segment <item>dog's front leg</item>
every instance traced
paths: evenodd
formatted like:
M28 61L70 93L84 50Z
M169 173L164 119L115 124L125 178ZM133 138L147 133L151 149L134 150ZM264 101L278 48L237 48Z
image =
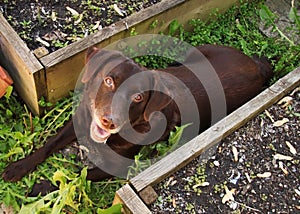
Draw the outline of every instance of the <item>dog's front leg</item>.
M76 140L76 137L74 129L72 119L62 129L61 128L56 136L50 137L43 147L40 148L30 155L20 160L13 163L9 164L3 173L2 178L6 181L11 181L13 182L21 180L27 174L35 169L37 165L43 162L47 157L65 147Z

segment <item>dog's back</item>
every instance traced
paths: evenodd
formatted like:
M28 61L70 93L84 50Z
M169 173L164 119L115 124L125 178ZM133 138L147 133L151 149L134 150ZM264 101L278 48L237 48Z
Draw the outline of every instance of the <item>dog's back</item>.
M273 74L271 64L266 59L255 57L252 58L244 54L240 51L232 47L215 45L202 45L191 51L182 65L169 67L163 71L165 71L175 76L186 84L194 96L198 106L200 116L205 123L210 123L211 112L212 102L211 104L212 97L208 96L206 88L203 85L211 84L211 87L219 87L217 90L223 90L226 100L225 108L227 113L231 112L248 101L259 93L265 84L269 81ZM204 72L203 69L208 69L213 75L207 75L207 71ZM188 67L194 67L190 65L194 65L195 70L191 71ZM199 58L199 53L195 53L199 50L203 55ZM224 108L224 106L219 106L220 108ZM217 74L218 80L215 79ZM198 75L194 73L198 71ZM221 82L221 88L219 86ZM209 126L203 126L206 128Z

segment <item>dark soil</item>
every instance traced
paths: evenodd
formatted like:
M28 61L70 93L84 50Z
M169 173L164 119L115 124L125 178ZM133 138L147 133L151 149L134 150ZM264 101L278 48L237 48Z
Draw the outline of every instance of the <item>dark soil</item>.
M9 23L26 43L30 50L34 50L40 46L44 46L51 52L78 40L88 35L96 32L102 28L122 19L123 18L142 9L161 1L162 0L111 0L107 1L91 0L45 0L41 1L35 0L2 0L0 3L0 10ZM122 13L120 14L113 8L115 3Z
M300 213L300 119L300 86L289 95L287 104L275 104L263 113L247 123L247 124L220 142L215 154L206 163L202 160L201 156L154 187L159 196L158 200L150 207L153 213ZM231 200L225 200L226 188L233 194ZM277 121L284 121L286 117L289 120L285 123L276 125ZM237 160L234 160L233 149L237 150Z

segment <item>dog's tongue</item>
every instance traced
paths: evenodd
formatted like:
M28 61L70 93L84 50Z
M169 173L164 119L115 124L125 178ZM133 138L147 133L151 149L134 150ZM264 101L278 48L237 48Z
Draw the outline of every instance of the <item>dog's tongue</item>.
M97 125L96 126L97 130L97 134L101 137L103 138L107 138L110 134L110 133L106 131Z
M100 127L94 122L93 122L92 126L91 135L92 139L97 142L104 142L108 139L107 138L112 134L108 132Z

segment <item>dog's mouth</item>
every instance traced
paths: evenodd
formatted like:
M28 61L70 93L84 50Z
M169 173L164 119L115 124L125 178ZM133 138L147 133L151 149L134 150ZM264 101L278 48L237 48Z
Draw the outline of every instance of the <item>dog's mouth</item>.
M110 136L111 134L110 132L102 128L94 121L93 121L91 125L91 131L90 129L91 134L91 138L96 142L101 143L105 143Z
M91 137L95 142L100 143L106 143L107 139L112 135L110 134L114 134L118 133L121 128L121 126L118 128L109 130L102 127L101 123L97 123L94 119L91 124L90 133Z

